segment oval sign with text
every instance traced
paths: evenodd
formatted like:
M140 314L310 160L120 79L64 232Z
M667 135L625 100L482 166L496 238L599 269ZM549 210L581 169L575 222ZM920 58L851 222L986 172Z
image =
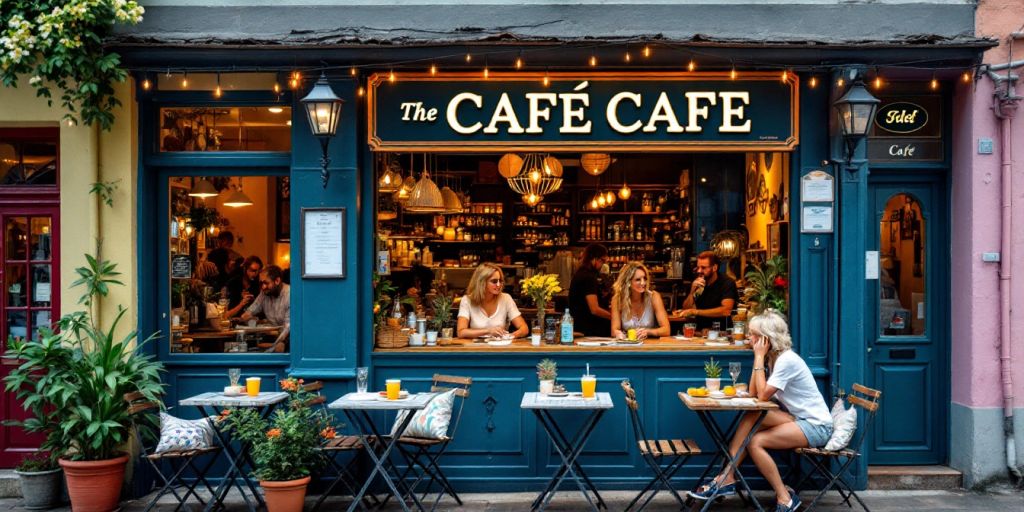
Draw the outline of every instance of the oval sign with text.
M915 132L923 128L928 123L928 112L922 107L916 104L907 102L894 102L881 107L875 117L875 124L880 128L891 133L906 134Z

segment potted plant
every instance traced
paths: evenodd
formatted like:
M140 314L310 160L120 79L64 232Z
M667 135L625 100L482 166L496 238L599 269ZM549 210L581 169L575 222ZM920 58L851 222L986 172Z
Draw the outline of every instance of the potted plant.
M433 330L435 338L439 330L442 334L442 339L452 339L453 330L449 323L451 319L451 309L453 302L453 297L446 293L438 293L433 299L432 304L434 315L432 322ZM428 343L430 339L430 331L428 331Z
M538 323L543 330L547 302L550 301L554 294L562 291L557 274L537 274L522 281L521 286L522 292L533 300L538 309L537 314Z
M758 265L752 265L751 269L744 276L747 283L743 298L748 304L754 314L759 314L768 308L775 309L785 316L788 309L788 299L787 295L788 283L787 271L788 265L786 258L777 255Z
M160 379L161 363L140 352L142 346L157 334L139 342L137 330L118 338L118 326L127 311L121 306L107 329L102 329L97 323L94 313L99 298L107 295L112 284L120 284L115 264L86 255L87 265L76 269L80 278L71 285L86 288L79 301L87 310L67 314L57 322L60 334L44 330L34 339L13 341L5 357L20 360L21 364L5 378L7 390L13 391L30 390L24 406L31 411L37 406L53 410L53 417L36 415L28 424L44 428L49 423L52 435L48 433L46 446L56 453L65 474L72 507L75 512L106 512L117 508L128 456L125 452L131 421L123 395L137 391L152 400L158 400L162 390ZM38 385L45 378L46 386Z
M537 373L540 383L539 388L539 392L543 394L551 394L554 390L554 384L557 377L557 365L555 361L546 358L537 363Z
M61 469L52 454L42 451L38 451L26 457L16 466L15 472L18 476L23 500L23 508L30 510L44 510L53 508L59 504L62 487L61 483L62 477Z
M281 389L290 395L287 404L276 409L271 417L263 418L259 412L252 408L227 409L221 413L220 422L222 428L234 431L237 438L251 446L251 455L255 465L253 474L259 481L264 491L268 512L301 512L310 475L321 467L325 460L320 449L322 443L335 437L335 431L330 422L330 417L320 409L315 409L308 404L314 396L303 390L302 379L288 378L280 382Z
M706 375L705 386L709 391L718 391L720 388L720 380L722 369L718 362L712 357L709 362L705 362L704 367Z

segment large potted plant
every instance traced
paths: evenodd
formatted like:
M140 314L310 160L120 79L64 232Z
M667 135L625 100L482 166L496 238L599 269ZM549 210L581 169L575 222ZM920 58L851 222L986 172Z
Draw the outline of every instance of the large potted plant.
M34 386L38 379L48 379L45 387L35 387L33 400L23 405L31 411L34 407L52 408L54 416L47 420L37 415L35 421L50 422L53 434L47 436L47 444L60 456L59 463L65 474L73 512L107 512L117 508L128 458L126 446L130 439L130 416L123 395L137 391L152 400L157 400L162 391L160 376L162 365L139 350L157 334L139 342L137 330L122 336L116 336L118 326L127 311L121 306L106 330L97 324L94 313L98 299L107 295L111 285L120 284L115 264L86 255L87 265L76 270L80 278L71 286L85 288L79 301L87 310L67 314L58 321L59 334L45 331L33 340L15 340L6 356L22 362L6 380L8 390L19 390Z
M752 265L745 275L747 283L744 298L754 314L759 314L769 308L777 310L783 315L787 315L788 305L788 263L785 257L775 256L758 265Z
M270 418L264 418L253 408L225 409L220 418L221 427L232 431L237 438L251 446L251 453L255 466L253 474L259 481L264 491L268 512L301 512L310 475L321 467L325 461L320 448L323 442L335 437L335 431L331 425L330 418L322 409L310 407L311 394L303 390L302 379L288 378L280 382L281 389L290 395L287 405L276 409Z

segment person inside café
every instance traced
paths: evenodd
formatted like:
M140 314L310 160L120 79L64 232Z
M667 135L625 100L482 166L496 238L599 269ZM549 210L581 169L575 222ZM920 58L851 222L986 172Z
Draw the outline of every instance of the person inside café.
M481 263L471 276L466 293L461 299L458 313L457 336L461 338L490 337L502 337L509 334L508 328L510 323L516 329L510 334L515 338L525 337L529 331L528 326L511 296L503 292L505 279L501 268L493 263Z
M590 244L584 250L579 268L572 278L569 290L569 307L574 317L574 329L586 336L607 336L611 329L611 315L609 298L602 289L599 271L607 259L608 251L604 245L598 244Z
M738 466L747 453L776 494L776 512L795 512L801 503L795 491L785 485L769 450L788 450L804 447L820 447L826 445L834 429L830 412L806 363L792 348L792 342L786 320L779 312L769 309L750 320L749 329L754 354L751 378L748 389L751 395L761 401L774 400L780 404L780 410L769 411L750 441L745 453L739 455L734 467ZM707 500L718 490L718 496L727 496L736 493L736 473L727 469L689 494L694 499ZM750 411L743 416L730 443L730 451L735 456L759 415L758 411Z
M703 251L697 257L696 276L691 286L690 292L684 301L682 310L675 312L676 316L695 319L697 330L711 329L717 321L720 329L728 328L731 313L739 298L735 281L726 275L719 273L719 258L713 251Z
M260 279L261 293L239 318L242 322L247 322L261 313L271 325L281 327L279 334L267 352L284 352L289 338L290 330L290 286L282 282L283 273L280 267L273 265L269 265L260 272Z
M641 262L629 262L623 266L613 287L614 293L611 303L611 334L612 338L642 340L649 337L657 338L670 335L670 325L661 295L657 292L649 288L649 271Z
M244 257L233 249L235 238L232 232L227 230L222 230L217 237L217 247L209 252L207 259L215 264L218 270L221 275L228 275L229 271L228 266L229 262L244 258Z
M252 255L245 259L241 267L243 271L226 283L229 301L228 310L225 315L227 319L234 318L243 313L245 309L253 302L260 292L260 283L259 276L263 266L262 260L258 256Z

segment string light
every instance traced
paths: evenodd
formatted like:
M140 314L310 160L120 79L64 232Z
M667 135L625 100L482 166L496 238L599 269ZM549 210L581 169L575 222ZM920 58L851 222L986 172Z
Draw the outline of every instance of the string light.
M589 61L589 65L592 67L596 67L597 65L597 60L596 56L592 54L590 57Z
M875 78L873 82L873 85L875 89L880 89L882 86L882 80L879 72L876 69L876 74Z
M517 70L522 69L523 65L523 60L520 53L520 56L517 57L515 61L515 67Z
M469 53L467 53L465 57L465 59L466 63L470 63L472 59L472 55Z
M357 90L357 96L362 97L365 95L365 89L363 86L359 86Z
M437 67L435 64L431 64L430 69L430 74L432 75L436 75L437 73Z
M970 71L965 71L962 75L962 79L964 83L969 83L971 80L971 75Z
M275 82L273 85L273 89L275 94L280 94L281 90L280 84L279 83L275 81Z
M214 97L219 99L222 95L222 91L220 83L220 73L217 73L217 83L214 92Z
M930 82L930 86L931 90L938 90L939 86L939 83L935 76L934 71Z
M548 72L546 70L542 81L544 87L545 86L546 87L550 85L550 80Z
M643 51L643 56L646 58L650 57L650 49L649 45L645 45Z
M692 72L696 69L696 65L695 60L691 59L690 60L687 67L688 71Z
M734 66L733 66L730 71L730 78L731 80L735 80L737 77L737 72Z
M816 88L817 84L817 77L814 75L812 75L809 80L809 87L813 89L814 88Z
M389 82L393 83L395 82L397 77L396 76L395 72L392 70L390 70L388 80Z
M838 87L843 87L845 82L843 78L839 78L836 83Z
M147 78L142 81L142 89L148 91L151 87L151 83L149 79Z
M627 63L630 63L631 61L631 55L629 51L627 50L625 53L624 57L624 61Z
M291 89L298 89L300 75L298 71L293 71L291 75L289 84Z
M188 76L187 71L183 73L183 78L181 83L181 87L184 88L188 88Z
M357 74L357 69L355 66L351 66L350 69L350 75L352 76L356 76Z
M485 67L483 69L483 76L485 79L489 79L489 69L485 64Z
M781 81L783 82L787 82L789 77L788 74L788 70L783 70L782 74L781 75Z

